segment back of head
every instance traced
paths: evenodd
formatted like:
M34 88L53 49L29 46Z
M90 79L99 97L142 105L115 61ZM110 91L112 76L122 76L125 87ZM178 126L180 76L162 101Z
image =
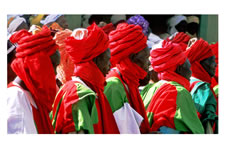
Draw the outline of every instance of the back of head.
M108 37L103 30L94 23L86 29L82 28L75 29L70 37L66 38L65 42L66 44L66 49L72 60L73 60L74 64L77 64L90 61L97 56L104 52L108 47Z
M143 16L139 15L135 15L135 16L130 17L127 21L128 24L132 24L141 26L142 28L143 33L147 36L148 36L149 30L149 23Z

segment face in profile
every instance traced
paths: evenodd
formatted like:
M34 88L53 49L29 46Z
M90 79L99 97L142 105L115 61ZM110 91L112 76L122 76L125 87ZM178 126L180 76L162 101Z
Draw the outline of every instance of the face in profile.
M135 63L140 67L147 72L149 71L150 61L149 62L150 51L148 47L145 48L137 53L136 54L132 54L131 59L131 61Z
M175 26L175 28L176 28L178 32L182 32L186 33L187 29L187 22L185 21L181 21L180 23Z
M216 65L217 67L215 60L215 56L211 56L213 57L210 57L201 61L200 63L205 70L210 76L211 77L215 76Z
M190 81L190 78L192 74L192 72L190 68L191 68L191 65L188 59L186 59L186 60L182 65L178 66L175 72L182 76L188 80Z
M51 56L50 57L54 70L56 76L57 73L56 70L57 67L60 63L60 54L58 50Z
M94 58L93 62L94 61L102 73L103 73L104 76L104 78L109 71L111 66L110 60L111 56L110 50L108 48L107 50L95 58Z
M63 15L59 17L56 21L63 29L67 29L68 27L67 21L66 20L64 16Z

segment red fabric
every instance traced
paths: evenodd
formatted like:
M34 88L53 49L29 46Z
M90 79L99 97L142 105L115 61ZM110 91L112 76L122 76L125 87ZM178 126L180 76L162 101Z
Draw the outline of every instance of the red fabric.
M190 86L189 81L182 76L176 73L175 72L176 69L178 65L182 65L186 60L187 58L178 44L168 42L164 44L163 48L159 48L155 49L152 50L150 56L151 54L151 64L154 70L154 71L158 72L158 78L161 80L174 81L180 84L186 88L188 91Z
M108 47L108 37L100 27L98 27L94 22L92 25L87 28L88 32L88 36L83 38L82 40L75 39L73 36L66 38L65 42L66 44L66 49L71 58L74 63L74 64L86 62L91 60L99 55L105 51Z
M216 86L218 83L218 79L219 73L218 75L219 65L218 54L219 56L218 52L219 54L218 49L218 42L215 44L211 44L210 47L214 53L216 58L215 60L217 65L215 75L212 79L211 83L212 87Z
M182 32L179 32L179 33L174 36L176 37L172 37L174 38L170 40L168 37L167 41L172 41L170 42L176 43L180 45L183 51L185 51L187 47L188 41L189 41L191 37L188 35Z
M176 87L170 84L166 83L167 84L163 84L159 89L158 88L152 98L150 103L146 111L148 114L148 112L152 112L153 114L153 121L154 121L151 126L151 131L158 131L158 129L162 126L166 126L175 129L174 118L176 111L177 104L176 106L177 92Z
M16 56L17 58L12 62L11 66L14 72L19 76L21 80L23 80L27 88L28 88L32 95L38 108L37 110L33 107L33 114L36 125L39 133L53 133L52 125L49 117L49 113L52 109L52 105L56 92L56 86L55 75L53 67L49 56L56 51L57 46L52 38L51 33L47 26L43 26L42 31L35 35L33 35L26 30L22 30L13 34L10 40L14 43L18 43L19 47L15 50L17 51ZM41 40L46 39L46 42Z
M108 24L102 27L102 30L108 35L111 31L115 30L115 28L113 24L111 23Z
M111 60L112 67L113 67L122 60L127 57L132 53L136 53L142 50L147 47L146 41L147 43L147 38L142 32L142 28L138 25L129 24L125 23L121 23L117 26L116 30L111 31L109 35L109 46L111 53Z
M53 119L52 119L53 121L56 115L56 111L60 101L62 100L57 116L56 120L55 131L58 133L66 133L73 132L75 131L75 127L72 114L72 105L78 101L79 101L79 97L77 93L77 88L74 81L68 81L59 92L56 97L53 108Z
M139 79L143 79L146 75L147 74L144 70L134 63L131 62L130 59L126 58L126 59L120 62L121 63L116 65L121 74L122 78L120 76L116 71L117 70L111 70L107 76L107 78L114 77L116 77L120 79L123 84L124 88L126 91L127 97L130 104L132 108L140 114L144 119L141 125L140 129L141 133L148 133L150 130L150 128L146 114L142 98L141 97L138 89L139 83ZM129 90L127 90L125 84L127 84Z

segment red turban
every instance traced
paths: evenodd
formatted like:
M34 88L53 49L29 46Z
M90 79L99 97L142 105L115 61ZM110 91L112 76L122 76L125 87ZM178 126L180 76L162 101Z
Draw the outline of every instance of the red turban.
M169 39L166 40L170 41L174 43L178 43L181 47L183 51L185 51L187 47L188 41L190 40L190 36L182 32L180 32L176 34L171 40Z
M108 35L112 30L115 30L115 28L113 24L111 23L110 23L106 25L102 27L101 27L104 32Z
M214 55L213 52L210 47L208 43L202 39L200 39L195 42L195 43L191 45L191 47L186 50L185 53L189 60L191 64L192 76L197 78L205 82L211 83L211 78L210 76L205 70L199 62L210 57Z
M163 48L161 48L153 49L150 54L151 58L151 64L154 70L154 71L158 72L158 76L160 80L174 81L182 85L188 90L189 90L189 81L180 75L176 73L175 72L176 69L178 65L182 65L186 60L187 58L183 52L180 46L180 45L174 43L168 42L166 44L165 42Z
M53 129L48 115L52 108L52 104L54 100L56 93L56 86L55 75L53 67L49 56L53 54L57 50L57 46L51 35L51 31L46 27L48 26L43 26L42 31L41 31L35 35L33 35L26 30L21 30L12 35L10 40L14 43L18 44L16 55L16 59L12 63L12 67L13 71L17 74L24 83L31 93L34 98L36 104L39 110L33 107L33 114L36 125L39 133L53 133Z
M107 50L108 46L108 37L100 27L98 27L94 22L92 25L87 28L87 36L81 39L75 39L73 36L66 38L65 42L67 51L71 57L75 65L76 64L91 61L92 59L96 57L102 53Z
M140 26L131 24L123 23L122 23L117 26L116 30L110 32L109 37L109 46L111 53L111 62L113 66L118 63L123 59L129 56L130 54L139 52L140 51L147 47L147 37L143 34L142 29Z
M175 70L178 65L182 65L185 62L187 58L183 52L182 51L181 47L177 44L171 43L172 42L167 42L164 46L163 48L159 48L155 49L152 50L150 55L151 57L151 64L154 70L154 71L158 72L162 72L168 70L175 71Z
M195 42L192 46L185 51L185 53L188 58L191 64L192 63L196 61L200 62L201 61L214 55L212 50L211 50L209 45L208 42L207 42L200 38L200 39Z
M67 52L66 50L66 46L64 40L72 34L72 31L68 29L61 31L56 33L55 38L56 42L59 47L60 57L60 63L57 67L57 77L63 84L68 81L71 80L71 76L73 75L74 65L74 64L71 59L71 58Z

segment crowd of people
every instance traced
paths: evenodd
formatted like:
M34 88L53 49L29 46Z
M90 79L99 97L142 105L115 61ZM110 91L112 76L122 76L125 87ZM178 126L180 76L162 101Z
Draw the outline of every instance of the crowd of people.
M152 33L149 22L142 15L132 15L127 20L126 15L106 15L105 19L102 15L95 15L87 17L79 28L71 30L64 15L58 14L52 14L46 15L38 14L36 15L8 15L8 24L7 57L8 61L7 116L7 128L8 134L28 133L35 134L218 134L218 42L209 43L198 35L200 21L198 16L173 15L167 20L168 31L160 34Z

